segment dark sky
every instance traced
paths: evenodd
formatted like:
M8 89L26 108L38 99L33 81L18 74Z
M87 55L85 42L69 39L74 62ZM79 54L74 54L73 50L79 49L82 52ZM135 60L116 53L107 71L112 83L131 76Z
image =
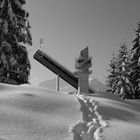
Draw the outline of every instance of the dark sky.
M107 74L108 64L112 56L113 52L118 50L122 41L126 41L130 49L131 43L135 35L134 31L137 26L137 24L140 20L140 0L26 0L25 8L29 11L30 15L29 20L32 28L33 46L29 48L30 55L31 59L32 68L31 75L31 81L34 83L38 83L46 79L52 79L55 75L53 74L43 66L42 66L35 60L32 59L32 56L39 47L40 38L44 38L44 45L43 50L65 66L72 71L76 70L75 69L75 59L78 55L80 50L87 46L89 46L90 55L92 56L92 61L93 65L92 69L94 77L98 78L100 81L104 81Z

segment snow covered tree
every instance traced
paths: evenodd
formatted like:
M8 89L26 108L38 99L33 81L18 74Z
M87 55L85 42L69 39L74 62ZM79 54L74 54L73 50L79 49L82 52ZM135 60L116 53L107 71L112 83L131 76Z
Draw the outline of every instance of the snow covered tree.
M117 56L114 56L114 54L113 54L113 58L110 63L109 66L110 66L109 75L107 78L107 82L108 86L112 89L112 93L113 93L119 96L123 99L130 99L134 98L134 88L132 83L132 79L130 75L130 71L129 67L130 67L129 57L129 53L127 47L125 43L123 43L118 51Z
M118 52L117 61L116 70L117 75L115 79L114 85L113 85L115 90L114 93L118 95L123 99L133 99L134 97L134 89L132 83L132 79L130 75L130 71L129 67L130 65L128 52L127 47L125 43L124 42L121 46L119 51Z
M106 83L108 87L112 89L112 92L114 92L113 86L114 88L113 84L114 86L115 79L117 75L115 74L117 74L116 71L116 59L114 54L113 52L113 57L109 64L110 69L108 70L109 74L107 77Z
M134 40L133 41L133 45L131 49L131 55L130 64L131 64L130 66L131 70L130 74L132 78L134 89L135 87L135 98L139 99L140 97L140 23L139 21L137 29L135 30L136 34L136 36Z
M30 63L28 57L28 53L26 47L22 46L25 44L30 45L32 45L32 39L30 31L31 26L30 28L29 22L27 18L29 17L29 13L25 10L23 9L23 5L27 2L24 0L0 0L0 82L7 83L15 84L19 84L28 83L28 79L30 72L30 67L31 69Z

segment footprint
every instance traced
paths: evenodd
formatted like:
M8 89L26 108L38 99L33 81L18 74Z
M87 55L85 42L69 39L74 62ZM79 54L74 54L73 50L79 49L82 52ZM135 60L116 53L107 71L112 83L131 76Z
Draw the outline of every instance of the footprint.
M80 122L76 124L75 125L72 129L71 131L73 132L73 140L101 140L103 138L102 133L103 130L107 125L106 121L104 121L101 115L100 116L97 110L98 106L97 102L88 98L84 96L82 98L81 94L80 96L76 98L78 99L80 106L80 110L82 113L82 118L81 122Z

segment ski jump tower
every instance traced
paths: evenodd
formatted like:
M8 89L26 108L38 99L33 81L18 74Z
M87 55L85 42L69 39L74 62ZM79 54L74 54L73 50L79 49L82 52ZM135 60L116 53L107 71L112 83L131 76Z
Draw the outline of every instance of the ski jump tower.
M88 86L88 76L90 73L88 69L91 67L91 57L88 57L88 48L85 48L85 49L81 51L79 58L77 59L76 70L77 68L78 77L73 73L70 71L65 67L59 63L53 58L47 54L43 51L41 50L37 50L33 57L40 63L53 72L57 75L58 75L57 80L58 87L57 85L57 92L59 89L59 77L66 81L68 83L72 86L77 89L79 89L80 92L89 93L91 94L95 92L92 88Z
M88 48L87 46L86 48L80 51L80 54L78 58L76 58L75 65L76 73L78 77L78 93L81 94L88 94L89 92L89 76L92 72L92 71L88 69L92 66L91 59L92 61L92 57L89 57Z

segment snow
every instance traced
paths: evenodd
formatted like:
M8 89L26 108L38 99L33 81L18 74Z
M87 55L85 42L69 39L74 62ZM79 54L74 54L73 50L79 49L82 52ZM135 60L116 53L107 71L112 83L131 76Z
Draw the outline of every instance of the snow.
M81 109L82 115L82 120L75 125L72 130L74 134L74 139L72 140L101 140L102 138L101 132L103 129L103 128L107 126L107 123L103 120L101 114L100 116L98 112L97 111L97 105L96 101L92 100L94 99L90 99L87 97L82 95L78 95L78 100L81 106L80 111Z
M139 100L124 101L115 95L110 93L96 93L92 95L88 96L80 95L79 94L71 95L58 92L29 85L17 86L8 85L4 84L0 84L0 140L140 140L140 104Z
M103 129L102 135L103 135L105 140L140 140L140 107L139 109L140 104L139 100L133 100L125 101L127 100L122 100L118 97L110 93L101 93L99 94L95 94L94 97L92 97L98 104L98 108L97 110L99 114L103 116L104 120L106 120L107 124L108 124L106 128Z
M15 86L1 85L0 100L0 139L9 140L53 140L62 139L60 140L70 139L71 135L69 132L70 126L76 124L77 120L81 119L81 114L79 111L80 106L77 101L77 99L72 96L68 96L68 95L34 87L26 86L21 86L19 87Z

